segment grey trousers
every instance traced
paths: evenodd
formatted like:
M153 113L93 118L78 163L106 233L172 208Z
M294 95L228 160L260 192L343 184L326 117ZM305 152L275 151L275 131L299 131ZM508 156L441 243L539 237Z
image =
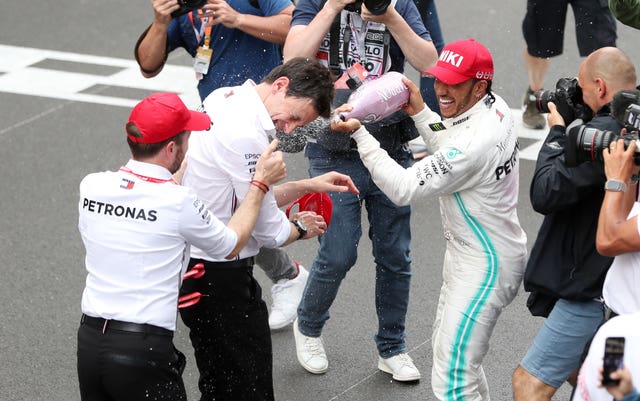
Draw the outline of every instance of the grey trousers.
M262 247L256 256L255 259L256 264L262 269L270 280L274 283L282 279L292 279L296 277L298 272L298 269L294 262L286 252L280 248L270 248Z

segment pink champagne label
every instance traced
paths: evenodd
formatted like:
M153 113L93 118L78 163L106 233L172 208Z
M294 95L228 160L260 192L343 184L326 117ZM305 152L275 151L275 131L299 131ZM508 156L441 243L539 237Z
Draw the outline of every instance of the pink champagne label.
M397 72L389 72L376 79L372 80L366 82L352 93L347 102L354 108L351 112L340 113L340 118L345 121L351 118L355 118L365 123L375 122L388 116L399 110L408 103L409 97L409 90L402 80L403 75Z

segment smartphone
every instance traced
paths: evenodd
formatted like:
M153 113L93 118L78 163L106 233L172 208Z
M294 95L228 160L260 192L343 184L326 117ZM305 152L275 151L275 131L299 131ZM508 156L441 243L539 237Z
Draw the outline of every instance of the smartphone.
M623 367L623 362L625 339L624 337L608 337L605 342L605 346L603 362L603 374L602 385L604 386L619 385L619 380L614 380L610 378L610 374Z

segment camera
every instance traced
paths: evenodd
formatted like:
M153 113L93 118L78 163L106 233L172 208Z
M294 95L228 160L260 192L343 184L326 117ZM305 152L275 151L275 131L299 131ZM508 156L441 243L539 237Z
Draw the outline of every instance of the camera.
M592 118L593 114L590 108L583 102L581 89L576 78L561 78L557 81L555 90L543 90L534 92L536 106L539 112L544 113L549 113L548 105L549 101L554 103L559 113L567 124L579 118L586 122Z
M636 104L631 104L626 109L623 116L623 121L619 121L627 131L627 134L621 136L619 132L606 131L595 128L582 125L575 126L569 129L567 145L565 148L565 161L567 166L573 167L583 162L596 160L603 161L602 152L609 146L611 142L623 138L625 150L633 140L637 146L634 158L634 163L640 166L640 141L638 128L640 128L640 105Z
M370 12L375 15L381 15L385 13L387 9L391 2L391 0L357 0L356 2L346 5L344 9L348 11L360 13L361 7L363 3Z
M171 14L173 18L175 18L194 10L201 8L206 4L207 0L178 0L179 8Z

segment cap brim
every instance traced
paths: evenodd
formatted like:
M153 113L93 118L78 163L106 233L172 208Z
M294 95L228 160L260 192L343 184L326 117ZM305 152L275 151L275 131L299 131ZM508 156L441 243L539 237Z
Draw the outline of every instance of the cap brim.
M470 78L466 76L436 65L428 70L424 71L421 75L424 77L432 77L437 79L445 84L450 85L455 85L470 79Z
M211 126L211 120L209 116L205 113L197 112L198 111L189 110L190 118L186 125L184 129L190 131L200 131L209 129Z

